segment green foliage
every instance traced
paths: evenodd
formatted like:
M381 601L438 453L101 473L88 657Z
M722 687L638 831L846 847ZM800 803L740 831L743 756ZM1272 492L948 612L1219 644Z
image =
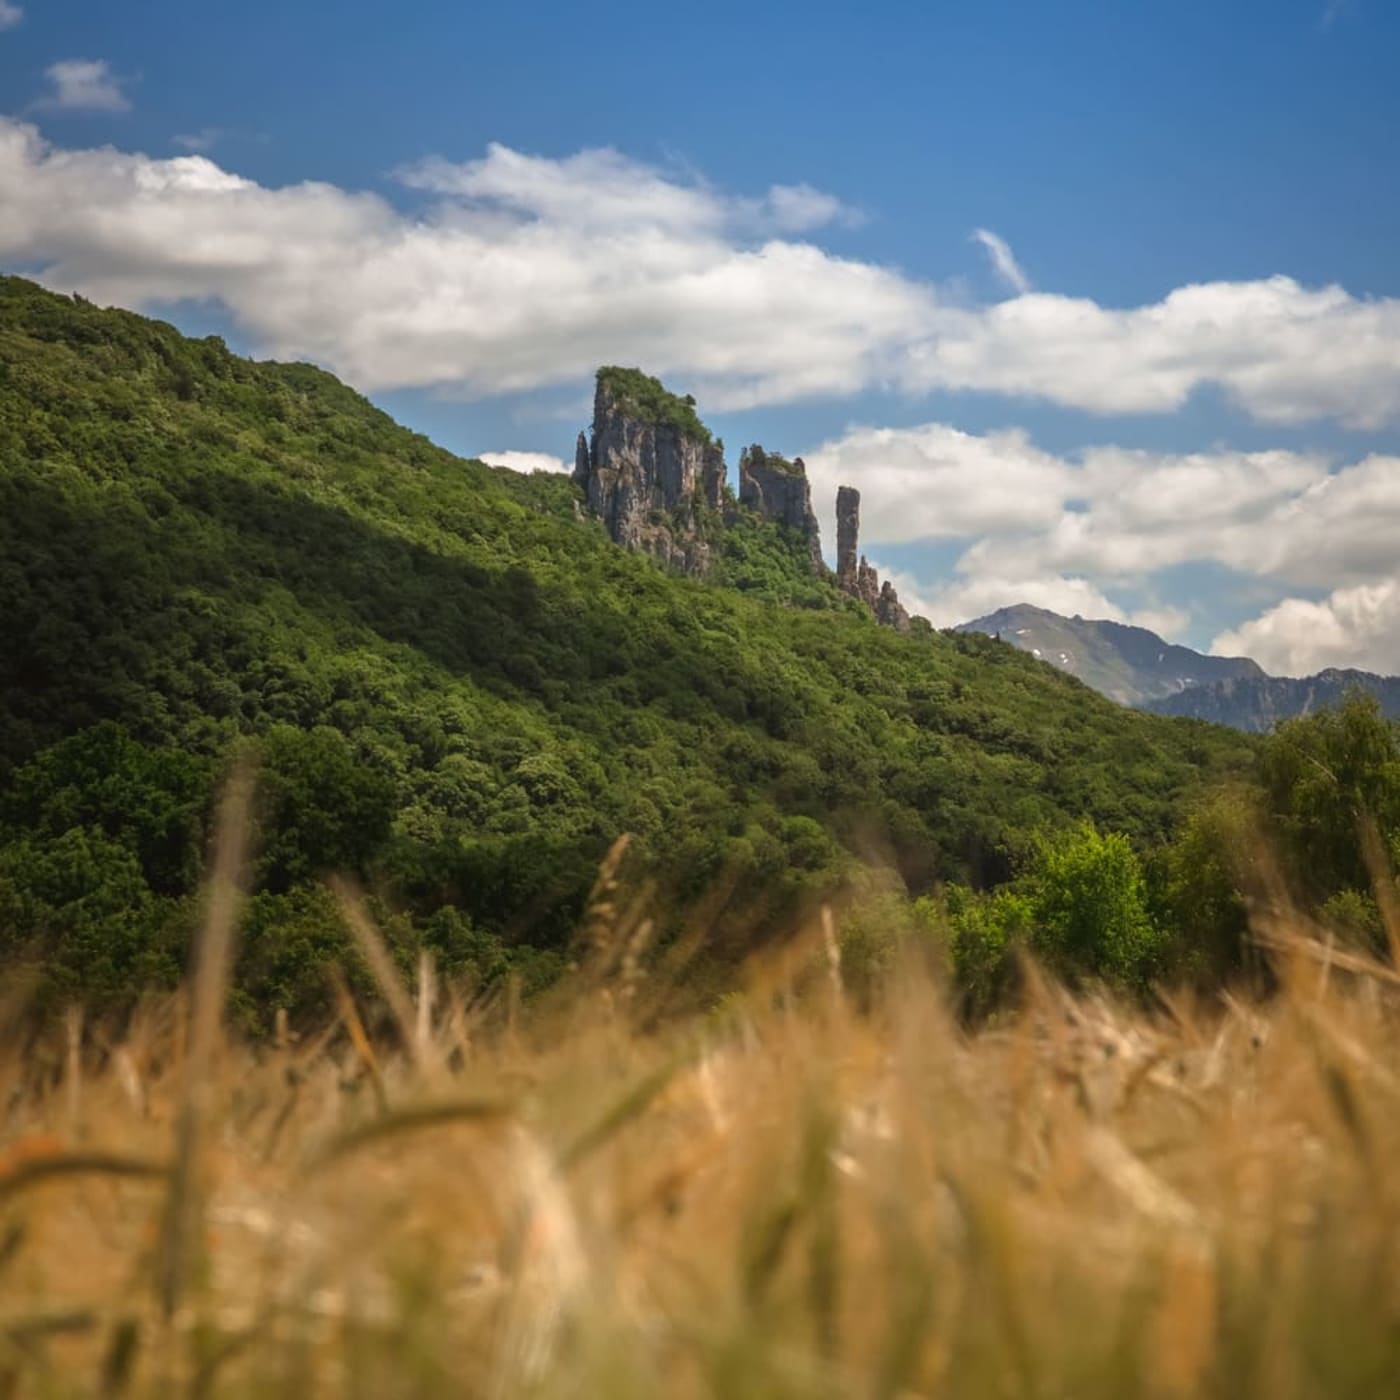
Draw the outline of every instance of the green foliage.
M1143 986L1156 967L1163 940L1149 913L1145 877L1136 851L1120 832L1101 833L1087 821L1076 829L1044 842L1031 875L1030 908L1035 949L1058 971L1071 976L1086 972L1128 986Z
M1350 889L1337 892L1324 902L1318 912L1319 920L1328 928L1371 953L1378 954L1386 951L1387 937L1377 898L1371 892Z
M1147 882L1137 853L1120 833L1100 833L1090 822L1051 836L1039 835L1032 843L1026 866L1015 882L984 895L953 884L945 892L953 965L966 1015L980 1019L1007 1002L1019 987L1019 957L1032 952L1058 974L1072 980L1091 975L1124 989L1141 989L1162 964L1164 939L1149 911Z
M262 741L259 789L263 809L259 847L261 855L260 881L269 890L280 891L320 875L338 872L363 873L386 840L395 809L395 789L391 778L362 761L342 733L321 724L304 731L282 723L271 728Z
M211 763L172 747L152 748L141 745L109 720L50 747L17 772L0 798L0 840L55 840L77 828L95 829L133 855L153 893L173 895L187 891L198 873L203 843L205 812L213 771Z
M1247 907L1243 890L1256 883L1261 841L1261 814L1256 793L1238 787L1225 789L1196 805L1187 815L1178 834L1157 864L1159 923L1172 933L1171 965L1176 972L1203 986L1214 986L1257 968L1258 959L1250 942Z
M750 450L763 466L787 475L796 475L803 474L804 468L796 461L778 453L755 447Z
M646 423L675 427L684 436L706 444L711 442L711 432L697 416L695 399L691 395L679 396L667 391L659 380L643 373L640 369L606 365L597 372L597 383L613 402L634 418Z
M1373 828L1387 844L1400 835L1400 728L1384 716L1374 696L1354 690L1339 707L1282 723L1264 742L1258 759L1258 779L1274 837L1280 844L1289 871L1306 897L1319 902L1342 890L1368 889L1373 881L1366 854L1366 829Z
M75 826L54 837L20 838L0 847L0 954L11 978L25 964L33 965L38 975L37 1004L42 1011L51 1009L80 999L99 1008L124 1001L134 988L172 987L182 968L191 912L179 902L152 894L135 853L94 826Z
M598 859L620 832L633 832L636 865L654 876L665 936L710 894L712 956L730 956L839 891L859 862L875 860L915 897L951 880L979 889L1008 879L1023 861L1032 833L1090 818L1148 848L1168 838L1182 802L1206 776L1234 771L1250 748L1237 736L1124 711L1030 658L979 636L892 633L810 574L781 530L744 518L725 532L718 580L690 581L610 544L565 477L521 476L454 457L402 428L333 378L306 365L254 364L153 321L53 296L19 279L0 279L0 575L14 647L0 648L0 847L7 876L3 949L55 950L80 988L83 962L69 954L98 929L97 903L130 922L93 984L133 987L181 967L212 797L232 746L253 735L263 750L256 900L244 989L298 1008L318 994L315 965L341 947L313 882L326 869L356 870L401 921L406 948L424 938L484 978L549 975L584 903ZM686 400L653 400L647 377L605 370L693 434Z
M1020 889L1005 887L983 896L957 885L950 885L946 893L953 966L965 1013L970 1019L981 1019L1009 1001L1019 982L1018 956L1029 948L1033 933L1034 907L1031 897Z
M809 543L799 531L765 520L746 508L735 506L734 517L721 533L712 582L785 606L818 611L840 611L856 616L864 616L864 606L827 580L813 576Z

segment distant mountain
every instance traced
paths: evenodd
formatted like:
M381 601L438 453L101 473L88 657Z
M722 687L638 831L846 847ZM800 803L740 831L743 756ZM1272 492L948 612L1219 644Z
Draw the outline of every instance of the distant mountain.
M997 636L1079 678L1085 684L1122 704L1145 708L1196 687L1221 683L1268 680L1261 668L1252 659L1212 657L1168 642L1149 630L1112 621L1071 618L1027 604L1017 604L961 625L955 630Z
M1298 716L1338 703L1350 689L1359 688L1375 694L1387 716L1400 719L1400 679L1352 669L1331 669L1303 678L1272 677L1264 675L1234 679L1197 687L1144 704L1140 707L1161 715L1194 717L1253 732L1265 732L1280 720Z

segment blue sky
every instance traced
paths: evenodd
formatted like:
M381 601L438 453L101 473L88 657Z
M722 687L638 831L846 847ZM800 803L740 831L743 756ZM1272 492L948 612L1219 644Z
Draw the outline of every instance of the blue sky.
M225 335L242 350L318 358L411 424L461 452L566 454L587 412L587 370L604 359L641 363L694 392L724 438L807 454L821 510L839 478L864 489L867 549L940 623L1027 597L1054 607L1138 618L1199 646L1246 647L1276 671L1352 662L1400 671L1400 583L1387 541L1400 526L1400 83L1400 9L1379 0L1271 0L763 6L360 4L5 3L0 24L0 266Z

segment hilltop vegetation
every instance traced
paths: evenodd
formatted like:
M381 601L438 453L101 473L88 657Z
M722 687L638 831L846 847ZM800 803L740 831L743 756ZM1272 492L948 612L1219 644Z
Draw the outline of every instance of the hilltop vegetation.
M1164 841L1201 778L1247 762L1247 740L1124 711L1014 651L977 636L895 636L832 596L832 611L780 606L804 580L781 538L751 524L749 592L682 579L610 544L563 477L521 476L454 457L395 423L330 376L306 365L255 364L152 320L55 296L17 278L0 288L0 565L12 646L0 651L0 930L6 958L37 956L52 995L123 996L138 984L173 980L184 958L211 794L241 736L261 740L263 784L256 897L240 976L251 1006L303 1008L323 996L321 965L343 936L317 877L341 869L367 880L402 955L425 940L446 966L489 979L511 962L537 980L555 967L604 849L624 831L672 927L705 897L711 949L722 959L844 887L866 861L882 863L915 896L951 879L981 889L1011 875L1039 832L1090 819L1147 849Z
M605 366L598 371L598 383L620 409L641 421L655 425L667 425L677 428L684 436L708 444L712 439L710 431L698 416L695 398L690 395L680 396L667 391L660 381L636 368Z

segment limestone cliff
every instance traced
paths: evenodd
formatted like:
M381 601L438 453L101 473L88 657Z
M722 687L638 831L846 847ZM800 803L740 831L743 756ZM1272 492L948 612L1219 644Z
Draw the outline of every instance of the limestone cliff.
M836 506L837 526L837 583L842 590L865 603L871 610L878 622L902 632L910 630L910 617L900 602L896 591L889 581L881 582L878 573L858 551L860 494L854 487L842 486L838 490Z
M742 451L739 466L739 502L778 524L796 531L805 538L814 575L827 573L822 557L819 525L812 508L810 490L803 459L789 460L777 454L768 453L757 443Z
M712 557L706 517L721 510L725 475L722 446L714 441L694 412L693 400L671 395L656 381L635 370L608 368L598 373L591 438L579 433L574 478L583 488L590 510L603 521L614 541L627 548L640 549L691 575L708 573Z
M711 573L726 517L732 526L734 497L727 493L723 449L696 415L694 399L670 394L659 381L631 368L605 367L598 372L591 434L578 434L573 478L582 488L589 510L603 522L613 540L624 547L648 552L669 566L697 577ZM819 527L802 458L788 459L755 444L742 451L738 469L740 506L799 535L813 577L831 579L822 556ZM882 581L858 550L860 492L841 486L837 499L837 585L866 604L878 622L905 632L911 623L891 583Z

